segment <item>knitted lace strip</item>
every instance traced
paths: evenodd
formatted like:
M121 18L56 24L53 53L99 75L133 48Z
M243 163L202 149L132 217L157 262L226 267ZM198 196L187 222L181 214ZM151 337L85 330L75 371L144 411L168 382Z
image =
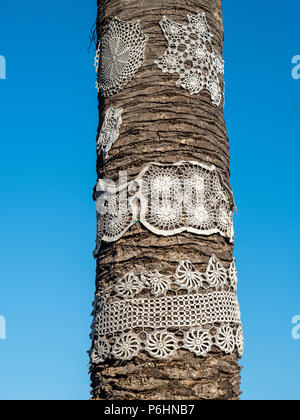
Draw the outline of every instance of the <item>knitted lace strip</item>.
M207 294L189 294L184 296L166 297L151 299L136 299L121 301L117 301L106 304L103 310L96 320L99 324L99 335L113 334L137 328L151 328L156 329L192 327L209 324L222 323L240 323L240 318L239 307L236 294L228 292L216 292Z

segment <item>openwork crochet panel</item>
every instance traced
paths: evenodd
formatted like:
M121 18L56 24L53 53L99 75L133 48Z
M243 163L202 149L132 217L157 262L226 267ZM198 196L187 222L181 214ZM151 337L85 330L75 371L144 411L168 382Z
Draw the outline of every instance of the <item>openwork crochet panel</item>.
M201 13L195 16L191 16L187 15L188 25L181 25L170 20L164 16L160 23L163 32L168 42L167 52L155 62L162 71L173 74L178 73L179 79L176 83L189 91L191 95L196 94L206 88L210 93L213 104L219 106L222 99L222 91L218 75L224 73L224 62L221 56L214 48L211 41L213 36L209 30L206 18L205 13Z
M145 48L148 38L140 29L140 22L131 23L120 20L115 17L111 21L107 29L101 35L100 41L95 60L95 65L98 76L97 83L98 91L105 97L109 97L124 88L127 83L131 81L134 75L142 65L145 59L144 54Z
M97 149L98 153L103 152L106 156L110 150L112 146L119 137L119 130L122 123L122 119L121 114L122 116L123 109L117 109L110 107L106 112L103 124L101 130L100 134L97 141Z
M98 228L98 239L107 242L117 241L137 222L141 223L152 232L158 235L168 236L186 232L191 232L196 234L209 235L218 233L232 240L234 235L232 218L233 214L234 202L231 191L225 184L219 171L214 165L210 166L200 163L183 161L173 164L165 164L149 163L135 180L118 188L107 188L100 179L96 188L100 194L97 200Z
M212 255L205 273L199 272L189 260L180 262L175 273L171 276L162 274L157 270L153 272L143 271L138 275L133 272L127 274L112 286L105 289L96 296L96 301L94 305L94 320L92 328L93 347L90 353L92 363L103 363L109 356L122 360L130 360L141 352L146 352L149 356L159 359L166 359L173 356L178 349L185 349L193 353L197 356L206 356L214 346L227 354L237 352L242 357L244 346L239 307L236 294L237 284L237 273L234 260L226 270L216 257ZM150 294L150 298L143 297L145 293Z

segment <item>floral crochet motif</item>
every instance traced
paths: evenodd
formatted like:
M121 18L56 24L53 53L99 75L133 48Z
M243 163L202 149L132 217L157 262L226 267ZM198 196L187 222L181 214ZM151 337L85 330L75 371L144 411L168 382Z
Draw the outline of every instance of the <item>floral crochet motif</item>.
M115 17L111 21L107 29L101 35L100 41L95 60L95 66L98 74L97 87L104 97L108 97L123 89L128 82L130 82L134 75L142 65L145 59L144 54L145 48L148 38L140 29L140 25L139 21L132 23L125 22Z
M166 359L172 357L176 351L178 347L177 343L177 339L173 333L165 332L166 331L160 332L158 331L154 333L147 336L146 344L145 349L152 357L160 359Z
M126 298L131 298L135 296L141 291L143 287L139 279L132 273L128 274L126 274L118 283L115 288L116 291L119 296Z
M175 278L177 283L178 284L183 288L189 290L198 290L202 285L203 278L202 276L189 261L184 261L179 264L179 265L175 274Z
M170 276L165 276L161 274L160 274L156 269L154 273L150 273L144 270L141 274L141 280L144 284L145 286L150 287L151 291L151 292L154 296L158 296L163 295L170 289L171 285L171 283Z
M97 147L98 153L103 152L106 156L110 150L112 146L119 137L119 129L122 123L122 119L121 115L124 109L115 109L111 107L106 112L104 121L101 130L100 134L97 141Z
M91 354L91 362L97 364L102 363L110 356L120 360L130 360L141 352L145 352L151 357L159 359L166 359L172 357L179 348L192 352L197 356L205 357L214 347L228 354L236 352L242 357L244 344L241 324L240 311L236 293L236 269L234 260L226 269L218 258L213 254L204 273L200 271L189 260L181 261L173 275L162 274L157 270L152 271L142 270L140 274L132 273L127 274L112 285L104 289L96 295L94 310L94 316L92 337L94 342Z
M210 261L207 269L206 276L208 283L212 286L223 285L226 283L227 277L227 272L214 255Z
M242 357L242 356L244 352L244 339L243 335L242 328L243 327L239 326L236 335L236 343L238 351L240 357Z
M115 344L112 350L112 354L114 355L116 359L125 360L130 360L138 354L140 349L140 341L137 335L130 333L126 334L124 334L116 340Z
M235 337L232 328L226 325L219 328L217 334L216 339L216 343L219 348L223 351L228 354L232 353L235 347L236 343Z
M231 287L232 286L234 290L237 290L238 279L237 274L237 269L234 261L233 261L230 266L229 271L229 275L231 283Z
M201 328L197 328L189 330L185 334L184 339L184 343L183 347L199 356L206 356L211 350L213 343L212 337L208 331Z
M158 235L168 236L185 232L189 232L201 235L209 235L218 233L232 240L234 235L232 218L234 205L233 197L229 188L224 182L220 173L214 165L210 166L200 163L183 161L175 164L165 165L154 163L149 163L134 180L117 188L112 188L105 190L101 181L98 182L97 189L98 236L100 240L107 242L117 241L135 224L137 220L152 232ZM133 186L137 187L137 192L133 196L129 194ZM122 201L119 197L125 197Z
M219 106L222 99L222 92L218 75L224 73L224 62L222 58L213 47L211 40L213 36L209 30L206 18L205 13L201 13L195 16L191 16L187 15L188 25L181 25L170 20L164 16L160 23L163 32L168 42L167 50L164 55L157 60L155 62L163 72L176 73L179 75L179 79L176 83L189 91L191 95L196 94L206 88L210 93L213 104Z

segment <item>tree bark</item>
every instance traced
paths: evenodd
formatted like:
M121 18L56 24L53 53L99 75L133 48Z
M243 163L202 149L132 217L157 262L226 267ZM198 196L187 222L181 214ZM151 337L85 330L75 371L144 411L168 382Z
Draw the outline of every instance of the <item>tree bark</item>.
M119 171L127 171L129 179L133 179L148 162L156 162L169 164L184 160L214 164L221 172L224 180L230 189L229 144L224 120L223 107L213 105L209 93L205 90L193 96L176 85L174 75L162 73L153 62L165 52L167 42L158 23L164 15L177 23L186 24L187 14L193 15L197 12L205 11L210 30L214 36L212 41L216 50L222 55L223 42L222 5L220 0L98 0L97 34L99 38L102 29L115 16L122 20L132 22L140 20L142 30L149 38L145 53L146 60L130 83L121 91L106 100L99 94L99 131L102 125L105 112L109 107L123 108L123 122L119 138L109 153L109 158L105 163L98 159L97 166L98 177L118 181ZM149 400L166 399L177 400L184 399L203 400L218 399L235 400L240 396L240 371L237 354L226 355L215 349L205 358L196 357L187 351L179 350L171 360L159 361L151 359L145 354L126 362L110 360L102 365L91 367L92 399ZM211 256L215 254L228 269L233 257L233 244L221 235L201 236L188 233L165 237L155 235L137 223L118 242L111 244L103 244L97 260L96 290L108 286L116 279L133 270L141 271L145 268L173 273L179 261L189 259L201 272L205 270Z

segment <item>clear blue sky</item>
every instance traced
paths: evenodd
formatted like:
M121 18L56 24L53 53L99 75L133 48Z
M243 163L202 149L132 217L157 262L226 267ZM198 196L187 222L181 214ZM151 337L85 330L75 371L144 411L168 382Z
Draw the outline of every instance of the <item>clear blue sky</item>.
M0 18L0 52L7 60L7 80L0 80L1 124L0 182L1 186L0 229L0 313L7 319L7 341L0 341L0 399L89 399L88 359L90 314L93 297L95 264L91 256L95 235L95 208L92 199L92 189L95 183L95 137L97 125L97 103L92 53L88 55L89 32L95 17L95 1L71 0L44 2L34 0L26 1L2 3ZM226 117L231 143L232 179L238 210L235 220L237 258L240 284L239 295L243 316L246 345L242 385L244 399L300 399L300 341L291 339L292 317L300 313L299 211L300 95L300 81L291 79L292 57L300 54L299 33L299 0L290 0L282 7L272 0L236 2L224 0L226 80L227 84Z

